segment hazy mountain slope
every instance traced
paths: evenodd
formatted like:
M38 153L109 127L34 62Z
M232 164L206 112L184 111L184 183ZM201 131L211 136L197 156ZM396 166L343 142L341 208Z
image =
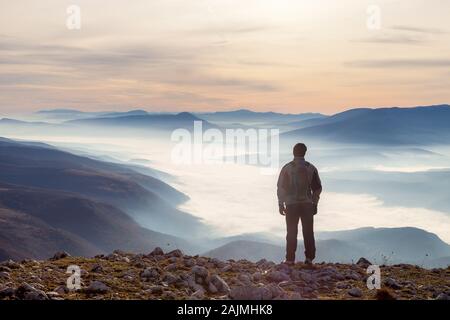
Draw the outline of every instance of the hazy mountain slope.
M33 256L45 254L49 256L54 250L51 244L56 236L66 236L68 239L66 244L61 243L59 247L74 254L88 254L112 251L116 248L132 251L142 251L154 246L175 247L183 248L191 252L194 248L186 241L175 237L145 229L140 226L124 212L110 205L81 197L75 194L65 193L52 190L48 190L3 184L0 184L0 208L23 213L15 219L14 226L18 237L23 237L23 241L4 238L1 242L2 247L12 247L19 246L25 251L17 250L12 250L11 255L20 253L24 256ZM37 225L41 228L36 236L41 241L28 247L31 240L30 227L30 221L33 228ZM0 228L5 229L13 223L9 220L0 222ZM77 248L73 243L82 244L91 250Z
M299 129L318 125L331 123L341 121L348 120L353 118L370 112L373 109L365 108L355 108L357 109L352 109L341 112L332 116L326 116L315 118L306 119L301 121L297 121L286 123L292 127L296 127Z
M178 128L193 129L194 121L198 121L202 122L203 128L211 128L215 126L187 112L184 112L176 114L156 114L134 115L100 117L67 121L66 124L81 126L92 126L120 127L136 129L174 130Z
M240 109L241 110L204 113L195 113L199 117L208 121L222 123L220 122L235 123L261 123L274 122L279 123L284 122L301 121L309 119L318 118L324 117L324 115L317 113L288 114L272 112L258 112L245 109Z
M428 260L426 261L425 265L430 268L437 268L441 267L450 266L450 256L446 256L448 257L444 257Z
M353 230L332 232L316 232L316 239L317 254L316 261L352 263L363 256L377 264L409 263L422 265L427 267L440 266L447 266L445 263L450 251L450 246L433 234L417 228L362 228ZM205 255L221 259L246 259L254 261L264 258L279 261L283 259L285 250L284 243L279 245L259 241L239 240L227 243L205 253ZM303 259L303 241L299 239L297 254L297 259Z
M353 109L327 118L315 125L285 133L282 137L285 139L295 139L309 137L324 140L337 140L343 142L380 144L421 144L446 143L450 136L450 132L448 124L450 120L450 105L408 108Z
M144 110L131 110L122 112L118 111L107 111L91 112L81 111L73 109L52 109L50 110L40 110L32 115L36 118L40 118L46 120L55 120L64 121L84 119L90 118L101 117L115 117L119 116L140 115L145 115L150 114Z
M142 251L154 246L171 247L181 247L190 252L199 249L187 241L163 233L181 234L186 236L186 227L194 234L205 227L197 218L174 208L176 204L186 199L184 195L161 181L138 173L127 167L78 156L38 143L18 142L2 138L0 144L0 207L21 215L15 216L17 236L3 239L0 249L3 255L20 256L28 256L33 252L40 257L47 257L55 249L73 250L73 254L87 255L100 250L104 252L120 248L136 251ZM48 242L49 238L62 239L58 242L68 248L56 247ZM11 221L0 221L2 230L10 228ZM157 232L145 229L136 223L131 217L138 220L142 226L152 226ZM40 237L33 245L29 245L33 236Z
M65 121L85 119L99 117L110 117L132 115L144 115L148 112L141 110L132 110L124 112L101 111L97 112L89 112L81 111L74 109L52 109L50 110L41 110L34 113L31 117L48 121L59 121L57 122Z
M217 238L212 238L208 240L208 245L212 248L221 246L231 242L240 241L244 241L259 242L277 245L279 245L284 242L284 238L277 235L271 234L267 232L257 232L255 233L247 233Z
M91 256L102 251L94 245L76 235L54 227L46 223L42 220L24 213L4 208L0 204L0 261L8 259L15 259L19 260L27 258L41 259L48 258L55 252L65 250L77 256Z
M92 159L88 157L76 155L72 153L61 151L47 144L30 142L16 141L3 138L0 141L0 164L14 166L21 170L29 168L31 162L33 167L57 169L67 169L94 172L98 174L121 180L121 182L138 182L147 189L177 204L188 199L188 197L167 184L147 174L141 174L131 168L131 166L124 165ZM28 175L21 175L23 179ZM8 175L11 179L14 175Z
M197 218L175 208L180 202L184 201L187 197L161 181L138 173L120 165L102 162L64 152L54 149L31 146L4 140L0 142L0 182L54 190L74 192L94 200L108 203L121 209L140 221L144 226L167 233L184 234L186 226L194 233L202 229L203 225Z
M353 230L321 233L320 239L336 239L347 242L353 243L366 252L365 256L369 256L376 258L380 261L384 256L392 262L409 261L418 263L450 255L450 245L442 241L439 237L432 233L416 228L405 227L401 228L365 228Z
M17 132L18 129L22 133L27 133L38 132L42 130L51 131L59 130L65 128L61 125L56 123L52 123L39 121L26 121L7 118L0 118L0 129L3 131L8 131Z
M245 240L236 240L228 243L224 245L204 253L205 256L226 260L231 259L237 260L241 259L245 259L256 262L261 259L265 259L277 262L284 260L285 250L284 246L261 242ZM317 254L316 261L338 262L351 261L363 253L363 252L356 247L342 241L336 240L325 240L323 241L317 241L316 245L317 249ZM299 261L302 259L304 249L303 244L299 241L297 252Z
M337 192L353 194L361 193L370 194L382 200L386 205L395 206L427 208L444 212L450 212L450 195L448 191L450 188L450 170L436 170L420 172L411 172L407 173L397 172L361 171L348 172L343 170L339 172L326 173L322 174L328 190Z
M202 255L206 256L223 260L235 259L234 260L246 259L255 262L261 259L266 259L272 261L282 261L284 254L283 247L272 244L261 242L252 241L244 240L236 240L238 241L233 241L214 249L207 252Z

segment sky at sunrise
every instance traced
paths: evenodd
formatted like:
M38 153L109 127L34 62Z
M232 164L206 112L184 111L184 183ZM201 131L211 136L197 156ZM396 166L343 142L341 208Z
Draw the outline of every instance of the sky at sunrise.
M353 107L410 106L450 103L450 0L239 0L95 0L0 0L0 111L4 113L56 108L75 108L81 110L124 110L140 108L152 111L184 111L227 110L245 107L255 110L297 113L304 112L319 112L330 114ZM70 4L80 7L80 29L71 29L66 25L73 11L66 12Z

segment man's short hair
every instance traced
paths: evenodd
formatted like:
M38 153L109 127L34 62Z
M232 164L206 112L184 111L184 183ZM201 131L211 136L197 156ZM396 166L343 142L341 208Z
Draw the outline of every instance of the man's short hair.
M295 157L304 157L306 153L307 149L306 145L303 143L298 143L294 146L293 151L293 153Z

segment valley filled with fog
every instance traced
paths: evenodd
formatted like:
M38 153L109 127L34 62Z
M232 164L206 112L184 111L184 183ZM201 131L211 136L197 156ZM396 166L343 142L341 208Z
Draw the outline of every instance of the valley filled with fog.
M318 167L324 188L316 221L316 230L343 230L369 226L378 227L418 227L434 233L450 243L450 197L448 193L450 186L450 146L441 145L419 146L366 145L336 142L326 139L306 139L309 149L307 159ZM176 143L170 139L172 131L141 131L109 129L97 129L92 127L86 130L68 130L66 136L64 131L28 128L24 134L19 130L10 130L8 138L45 142L72 152L96 157L101 159L145 166L168 174L159 177L188 196L190 200L180 205L181 209L201 219L212 228L211 235L229 236L245 233L267 232L281 238L285 232L284 219L277 213L276 183L279 174L264 174L256 165L233 163L174 163L171 154ZM280 166L291 160L291 143L280 139ZM261 123L242 123L244 129L264 127ZM144 218L137 222L152 229L152 223ZM231 119L236 122L240 119Z
M362 255L377 259L390 255L392 262L422 262L429 266L446 265L450 260L450 197L450 146L446 142L449 133L445 126L428 126L430 119L441 113L448 118L449 106L407 109L398 119L400 126L385 126L384 116L376 123L378 114L370 114L370 127L365 124L371 109L356 109L332 116L316 114L287 115L272 113L259 113L243 110L232 112L201 114L149 114L140 111L106 114L94 114L59 110L0 120L0 137L16 141L5 140L4 160L8 160L9 143L22 143L24 148L30 142L49 144L44 148L55 148L81 158L70 163L59 163L60 156L49 157L64 169L59 178L32 171L32 178L25 181L33 186L73 192L104 201L122 211L147 230L161 234L135 239L126 248L145 248L149 238L171 246L181 247L193 253L205 253L220 258L247 258L253 260L264 257L279 260L283 258L285 227L284 218L278 212L276 185L280 168L292 159L292 146L297 142L305 142L308 147L307 159L318 168L324 186L314 227L317 231L319 261L351 261ZM227 145L225 130L231 128L248 134L249 130L267 129L268 135L263 137L250 135L234 145ZM24 179L4 172L2 176L6 183L16 183ZM407 133L417 122L419 118L426 119L418 132ZM121 244L117 229L110 234L117 245ZM224 134L222 140L207 138L208 133ZM263 139L269 152L261 159L264 148L258 145ZM190 139L185 141L179 140L178 129ZM195 133L194 123L200 123L203 131ZM180 156L180 150L189 151L187 157ZM124 169L127 175L126 183L122 185ZM397 109L389 109L395 119ZM110 246L103 245L101 250L109 250ZM99 240L89 239L94 246ZM9 208L18 208L7 201ZM345 230L352 230L350 239ZM41 180L56 179L55 183ZM98 161L93 167L90 159Z

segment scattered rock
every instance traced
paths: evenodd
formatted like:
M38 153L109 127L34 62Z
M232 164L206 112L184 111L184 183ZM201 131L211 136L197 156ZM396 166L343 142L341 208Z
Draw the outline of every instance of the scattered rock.
M102 273L104 271L102 266L100 264L96 264L91 268L91 272L98 273Z
M154 285L156 286L152 286L147 290L152 294L162 294L164 290L164 287L159 285Z
M353 297L362 297L363 294L361 289L355 287L355 288L350 289L348 292L349 295Z
M203 287L196 282L195 275L192 275L188 277L187 282L188 287L193 291L196 291L200 289L203 289Z
M205 279L209 274L209 270L202 266L196 265L191 270L192 272L196 277L197 278Z
M256 264L246 260L229 260L224 262L214 258L184 255L178 249L165 254L161 249L156 248L149 254L134 254L117 251L107 256L103 255L90 259L74 257L70 259L71 263L79 265L82 273L82 295L76 295L65 286L66 276L66 264L51 261L64 258L64 254L59 254L46 261L25 260L19 263L11 260L0 262L0 299L44 299L59 300L76 298L87 299L215 299L273 300L278 299L315 299L319 297L334 299L359 299L374 298L381 300L404 299L431 299L448 300L450 295L450 285L443 280L450 274L450 269L440 269L428 270L414 266L404 265L384 266L383 289L375 291L366 292L363 286L368 276L363 268L371 262L361 257L356 264L328 263L315 264L313 268L306 268L301 264L290 266L277 264L263 259ZM402 280L401 272L414 271L407 280Z
M290 276L285 273L281 271L271 271L267 276L268 280L270 281L279 283L280 282L290 280Z
M299 292L295 292L293 293L289 296L289 300L303 300L303 298Z
M388 287L389 287L395 290L398 290L402 288L402 286L396 282L396 280L392 278L386 278L383 283Z
M106 257L107 260L112 261L121 261L121 257L117 254L115 253L111 253L113 254L110 254L107 256Z
M269 290L272 296L272 299L277 298L283 296L285 292L284 291L279 285L274 284L270 284L265 287L265 288Z
M6 267L10 269L17 269L22 268L24 267L20 264L10 259L6 261L5 261L0 264L1 266Z
M220 269L225 267L226 265L226 263L216 258L213 258L211 261L211 262L213 265L215 267Z
M230 293L230 289L227 283L218 275L213 275L210 280L210 284L213 284L215 288L216 288L218 293L223 294L228 294Z
M61 252L56 252L50 260L54 260L53 261L62 259L68 257L72 256L68 253L64 251L59 251Z
M253 286L244 286L236 287L232 288L229 295L231 299L238 300L270 300L272 299L272 295L271 290L265 287L259 287L255 286L251 285Z
M356 272L352 271L345 274L345 278L348 279L354 280L356 281L360 281L362 278L360 274Z
M264 259L260 261L264 261L263 260L265 261L259 264L258 263L258 267L264 270L270 269L271 268L275 266L276 265L275 263L271 261L267 261Z
M7 287L0 290L0 299L10 298L14 296L15 294L15 289L10 287Z
M231 271L233 269L232 265L228 264L229 265L225 265L221 270L221 272L225 272L223 273Z
M62 286L59 286L52 291L56 292L61 295L69 293L69 289L64 285L60 285Z
M159 247L157 247L148 255L153 256L159 256L164 255L164 254L163 250Z
M111 289L111 288L107 286L107 285L100 281L92 281L88 287L84 290L86 293L90 293L94 294L99 293L106 293L112 290Z
M176 263L172 263L168 265L165 268L166 271L173 271L177 269L178 269L178 264Z
M136 276L133 270L129 270L126 272L121 276L123 280L128 281L126 282L131 282L135 281L136 277Z
M300 274L300 278L304 281L309 283L314 281L314 279L312 275L306 272L301 272Z
M341 289L348 289L352 286L349 284L344 282L340 282L336 284L336 288Z
M169 285L171 285L175 283L179 280L179 278L170 273L166 273L161 280Z
M250 275L249 275L245 273L241 273L240 275L239 273L238 280L245 284L250 284L252 281Z
M436 300L450 300L450 296L444 293L440 293L436 298Z
M161 299L166 300L175 300L177 299L177 295L173 292L169 291L165 291L161 297Z
M204 299L205 295L205 291L203 289L199 289L193 293L190 297L191 300L200 300Z
M11 269L10 268L6 266L0 265L0 272L6 272L10 273L11 271Z
M384 288L377 290L375 297L378 300L396 300L396 296L389 290L385 288Z
M180 258L184 256L184 255L181 250L177 249L176 249L172 251L167 254L170 257L175 257Z
M46 292L47 297L52 300L54 300L58 298L60 298L60 294L58 292L52 291L50 292Z
M45 293L41 290L35 288L27 283L23 283L23 284L19 286L16 290L15 295L16 296L20 299L27 300L47 300L49 299Z
M207 286L208 292L213 293L211 294L215 294L219 291L218 290L215 285L211 282L208 282Z
M183 263L185 267L193 267L196 263L194 259L192 258L191 258L184 260L184 262Z
M174 263L178 262L179 258L175 257L170 257L167 259L169 263Z
M196 261L197 265L201 266L205 266L208 262L208 260L207 259L203 257L200 257L196 259Z
M159 268L152 267L148 267L143 271L141 272L140 277L143 278L144 281L147 281L159 278L160 274L161 273Z
M357 265L363 268L367 268L371 265L373 264L370 261L363 257L362 257L357 261L356 265Z

